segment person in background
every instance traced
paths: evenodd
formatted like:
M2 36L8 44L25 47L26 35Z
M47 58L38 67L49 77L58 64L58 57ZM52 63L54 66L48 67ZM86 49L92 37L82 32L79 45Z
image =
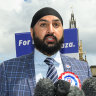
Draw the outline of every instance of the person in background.
M54 82L56 82L57 81L59 76L64 72L72 72L77 75L81 82L82 85L82 83L86 78L91 77L91 74L90 69L87 63L84 64L84 65L78 60L69 57L63 56L65 55L60 54L60 49L64 39L63 28L63 20L61 16L55 9L48 7L44 7L36 12L34 15L32 19L31 26L30 31L31 29L31 35L34 42L35 49L33 50L35 51L30 54L29 54L8 60L0 64L0 96L33 96L34 94L34 89L36 85L36 82L41 78L49 78ZM66 68L66 64L70 66Z

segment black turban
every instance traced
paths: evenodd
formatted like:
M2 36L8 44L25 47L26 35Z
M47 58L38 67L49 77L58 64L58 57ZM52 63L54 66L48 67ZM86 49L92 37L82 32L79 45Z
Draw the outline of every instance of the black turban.
M63 26L63 22L62 18L58 12L54 9L49 7L44 7L46 8L43 8L36 12L32 19L31 26L32 29L34 26L38 21L38 20L44 16L48 15L52 15L58 17L60 20Z

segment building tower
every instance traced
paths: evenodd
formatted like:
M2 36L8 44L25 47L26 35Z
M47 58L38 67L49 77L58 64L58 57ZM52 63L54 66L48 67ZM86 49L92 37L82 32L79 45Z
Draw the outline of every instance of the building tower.
M69 22L69 27L70 29L75 28L76 28L76 20L74 18L74 13L72 11L71 16L71 20ZM78 46L79 44L79 32L78 34ZM78 30L78 29L77 28L77 30ZM79 50L79 47L78 48Z
M79 60L87 62L86 56L86 52L83 52L82 40L80 40L79 49ZM85 60L83 57L84 53L85 55Z
M86 58L86 54L87 53L83 52L82 40L81 39L79 44L79 32L78 34L78 48L79 56L79 60L87 62ZM71 15L71 19L69 23L69 25L70 29L75 28L76 28L76 20L74 18L74 13L72 11ZM83 55L85 54L85 59L83 59ZM78 29L77 28L77 30L78 30Z
M76 28L76 20L74 20L74 13L72 11L71 15L71 19L69 25L70 23L69 27L70 25L70 29L75 28Z
M82 40L80 40L79 51L79 60L83 60L83 51L82 44Z

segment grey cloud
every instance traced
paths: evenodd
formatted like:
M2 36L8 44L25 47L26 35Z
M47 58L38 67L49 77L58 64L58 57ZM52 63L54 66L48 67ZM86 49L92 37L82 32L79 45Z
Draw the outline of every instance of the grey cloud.
M96 54L96 43L95 45L96 39L96 33L94 34L87 33L82 35L85 35L81 37L81 38L83 45L83 50L87 52L89 54Z
M96 41L96 37L95 31L96 31L95 27L96 23L95 16L96 18L96 10L95 6L92 1L96 3L96 1L93 0L91 1L89 0L84 1L84 0L65 0L35 0L31 0L31 2L26 2L22 3L22 7L21 11L17 12L15 11L17 10L10 11L0 10L1 14L0 15L0 34L2 34L2 36L0 40L0 49L0 54L10 54L10 52L13 52L15 55L15 43L14 34L17 33L22 32L26 32L30 31L30 25L32 18L32 17L37 10L43 7L47 6L52 7L59 11L64 20L64 29L69 28L69 24L70 16L72 9L69 7L73 6L73 12L74 12L77 23L77 26L79 29L80 40L83 40L83 49L89 53L95 53L96 45L93 43L91 43ZM3 41L1 41L1 40L5 40ZM91 4L90 6L88 5ZM93 46L95 47L92 47Z

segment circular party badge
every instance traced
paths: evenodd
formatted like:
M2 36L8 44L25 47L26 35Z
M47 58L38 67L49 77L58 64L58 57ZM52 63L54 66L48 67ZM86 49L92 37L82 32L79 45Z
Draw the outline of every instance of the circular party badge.
M76 75L72 72L65 72L61 74L58 79L60 79L70 82L72 86L76 86L80 88L81 88L81 84L80 80L77 75Z

